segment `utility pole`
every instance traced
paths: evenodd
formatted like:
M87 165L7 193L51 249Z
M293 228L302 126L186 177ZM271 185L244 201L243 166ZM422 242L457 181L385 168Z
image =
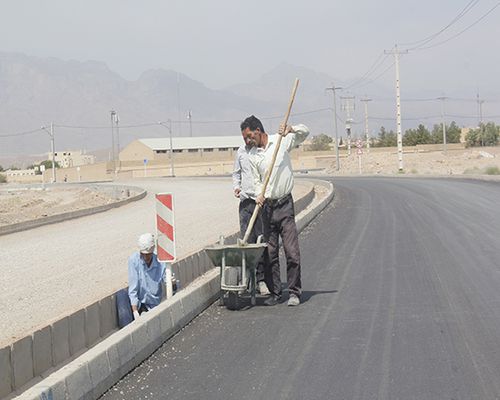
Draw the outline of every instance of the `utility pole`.
M479 115L479 125L481 140L481 146L484 146L484 141L483 136L484 138L483 131L483 123L482 108L482 104L485 102L482 98L481 100L478 92L477 94L478 111Z
M119 157L120 151L120 144L119 125L119 118L118 113L115 113L114 117L114 121L116 126L116 137L117 149L118 169L119 171L121 168L121 162Z
M442 103L441 111L442 113L442 120L443 138L443 151L446 155L447 149L446 127L445 118L445 102L447 98L448 97L441 96L443 97L438 97L439 101L440 99Z
M51 155L52 161L52 183L56 183L56 174L55 153L55 146L54 129L53 122L51 122L50 126L50 130L48 130L44 125L40 128L45 131L49 136L51 140L51 149L52 157Z
M408 53L407 49L402 51L398 49L397 45L395 45L394 49L388 51L384 51L385 54L394 54L395 58L396 80L396 109L397 135L398 157L398 168L401 173L403 170L403 155L402 140L401 117L400 87L399 58L400 54L406 54Z
M190 131L190 137L192 137L192 111L190 110L188 110L188 113L187 117L189 121Z
M177 136L182 136L182 129L181 112L181 108L180 89L180 74L181 73L177 72L177 96L178 116L178 129L179 135Z
M351 125L353 121L352 117L351 116L351 108L353 112L355 108L354 104L353 102L352 108L350 101L355 99L355 97L353 96L346 96L342 97L343 96L339 97L346 102L344 104L342 108L345 112L346 110L346 125L345 123L347 139L348 155L349 157L351 154L351 131L352 127Z
M366 147L368 152L369 152L370 146L370 141L368 123L368 102L372 101L372 99L368 98L364 98L360 101L364 103L365 121L365 133Z
M325 89L326 90L331 90L333 94L334 116L335 143L336 161L336 169L338 172L340 168L339 155L338 132L337 125L337 116L336 95L336 90L340 90L343 88L339 87L336 87L332 82L332 86Z
M114 110L111 110L110 112L111 126L111 155L112 167L113 173L115 170L115 146L114 127L114 117L116 113Z
M168 125L160 121L158 124L168 129L169 133L170 141L170 164L171 176L173 177L175 176L174 171L174 162L173 149L172 130L172 123L171 119L167 119Z

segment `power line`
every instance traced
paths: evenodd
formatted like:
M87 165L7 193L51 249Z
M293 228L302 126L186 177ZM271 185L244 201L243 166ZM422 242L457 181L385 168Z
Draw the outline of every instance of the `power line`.
M32 130L21 132L9 134L1 134L0 137L12 137L28 135L38 132L42 132L44 131L40 128Z
M382 65L388 57L388 55L383 52L382 52L375 61L365 73L359 78L355 80L344 88L348 90L355 87L360 83L367 79L372 74Z
M433 48L446 43L459 36L467 31L471 28L476 25L480 22L490 14L498 7L500 6L500 2L497 3L497 4L487 11L487 12L474 22L456 34L443 41L436 43L432 45L422 47L418 46L414 48L410 49L411 50L424 50L428 49Z
M423 39L417 41L406 43L401 43L398 45L405 46L411 46L416 45L415 48L430 42L457 22L473 8L480 0L471 0L465 7L465 8L461 10L459 14L454 18L447 25L437 32ZM414 48L407 49L411 50Z

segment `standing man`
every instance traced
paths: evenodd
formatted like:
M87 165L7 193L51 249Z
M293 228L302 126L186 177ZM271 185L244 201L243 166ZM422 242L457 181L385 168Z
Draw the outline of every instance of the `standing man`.
M269 136L262 130L254 130L254 138L257 147L250 157L250 162L254 178L255 190L258 195L255 202L263 207L264 230L268 236L269 267L266 271L266 280L272 295L263 303L270 306L275 305L280 301L282 295L279 259L279 237L281 236L287 262L287 280L289 292L288 306L299 306L302 292L300 254L293 199L291 194L294 184L292 167L289 152L303 142L309 133L308 128L303 124L294 126L280 126L279 134L283 136L282 140L265 194L261 194L266 173L269 170L278 139L277 135Z
M233 189L235 197L240 198L239 209L239 217L241 238L245 234L250 220L256 205L255 201L256 195L254 184L254 180L250 165L249 157L250 153L255 151L256 144L252 127L258 130L264 130L259 120L253 116L251 116L241 123L240 127L243 139L245 144L239 147L235 159L232 176L233 180ZM261 295L269 295L270 292L264 280L264 255L259 262L256 269L256 274L257 288ZM259 235L263 234L263 223L261 213L259 213L251 233L248 239L249 243L255 243Z
M155 245L154 236L150 233L145 233L140 236L138 240L138 245L139 251L132 254L128 260L128 274L129 286L128 291L134 319L137 319L142 312L146 312L160 304L162 297L165 278L166 264L158 261L156 254L154 254Z

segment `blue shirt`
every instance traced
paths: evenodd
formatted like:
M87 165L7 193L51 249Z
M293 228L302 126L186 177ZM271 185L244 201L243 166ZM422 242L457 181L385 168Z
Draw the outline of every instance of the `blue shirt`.
M138 251L129 257L128 262L128 274L129 286L128 291L131 304L139 308L141 304L145 305L149 310L159 304L162 298L163 286L165 279L166 264L158 261L156 254L153 254L152 260L149 268Z

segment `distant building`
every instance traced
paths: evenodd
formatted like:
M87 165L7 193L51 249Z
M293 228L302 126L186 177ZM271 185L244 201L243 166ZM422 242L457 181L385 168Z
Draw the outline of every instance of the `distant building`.
M36 175L36 173L35 169L29 169L11 170L10 169L5 171L4 170L3 174L10 178L17 177L28 176L32 176Z
M54 153L55 160L61 168L67 168L86 165L95 164L95 155L84 154L80 149L76 151L60 151ZM48 160L52 160L52 153L48 153Z
M233 157L234 152L244 143L240 134L233 136L190 137L172 138L172 148L175 159L188 161L202 158L214 158L215 156L222 158ZM170 151L171 147L169 138L152 138L148 139L139 139L132 142L128 145L119 153L119 161L141 161L146 160L150 161L163 160L170 157Z

